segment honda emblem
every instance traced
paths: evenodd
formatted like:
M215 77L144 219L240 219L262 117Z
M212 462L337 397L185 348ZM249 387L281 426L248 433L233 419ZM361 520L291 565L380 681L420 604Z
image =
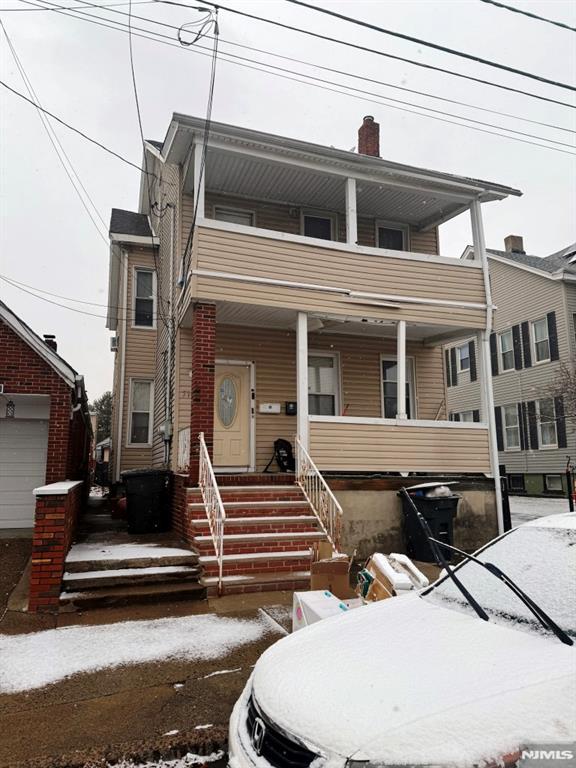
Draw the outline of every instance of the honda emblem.
M260 717L256 717L252 729L252 742L254 750L258 756L261 754L264 740L266 732L266 727L264 723Z

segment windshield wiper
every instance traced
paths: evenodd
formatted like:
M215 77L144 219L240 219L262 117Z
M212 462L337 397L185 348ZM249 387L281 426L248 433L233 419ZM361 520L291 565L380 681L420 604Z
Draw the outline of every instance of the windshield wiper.
M546 612L542 609L501 569L493 563L483 561L478 558L444 542L431 538L430 541L441 547L448 549L481 566L494 575L512 591L530 611L537 619L543 627L553 632L561 642L567 645L573 645L574 643L567 633L563 630L548 616Z
M408 493L405 487L401 487L400 492L409 503L416 516L419 523L429 543L434 557L438 565L443 568L466 600L480 618L485 621L489 621L488 615L466 588L455 574L439 548L436 541L433 537L429 526L426 520L416 506L413 500Z

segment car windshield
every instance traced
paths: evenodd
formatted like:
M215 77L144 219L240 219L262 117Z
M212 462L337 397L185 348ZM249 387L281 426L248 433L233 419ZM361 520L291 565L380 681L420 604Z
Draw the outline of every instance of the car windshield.
M576 601L572 598L576 581L576 529L571 527L533 526L528 525L515 529L477 553L480 560L497 565L542 609L569 635L576 636ZM493 575L477 564L467 560L455 570L461 581L493 621L509 624L513 623L518 628L552 635L542 628L534 616L514 593ZM473 610L449 578L444 577L423 598L443 606L475 615Z

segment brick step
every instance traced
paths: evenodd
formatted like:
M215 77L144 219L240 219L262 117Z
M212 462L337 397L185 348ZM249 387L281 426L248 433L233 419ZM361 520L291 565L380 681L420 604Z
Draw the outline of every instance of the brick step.
M236 575L224 576L222 594L236 594L275 591L307 591L310 587L310 573L307 569L303 571L281 572L275 571L250 575ZM208 596L216 596L218 592L218 577L211 576L203 579L203 583L207 588Z
M266 473L245 473L233 474L221 473L216 470L216 476L218 484L224 486L230 485L235 486L244 486L252 485L262 486L295 484L295 473L289 473L274 472Z
M301 490L298 486L280 486L267 488L263 486L259 487L225 487L218 486L223 502L244 501L290 500L300 501L305 499ZM199 489L189 489L187 493L188 502L200 502L202 499L201 493Z
M175 580L182 581L192 579L197 581L200 574L200 568L189 566L170 566L166 567L130 568L123 568L115 570L97 570L80 573L65 572L62 582L63 590L69 592L78 590L95 589L145 583L163 583Z
M143 604L151 604L205 599L207 594L207 587L196 581L178 581L169 583L153 584L125 585L98 589L93 591L87 590L72 592L63 592L60 597L60 606L67 609L74 608L79 610Z
M231 517L226 515L225 530L231 534L250 533L269 533L302 532L309 531L314 532L318 530L318 520L314 515L278 516L263 516L251 517L247 516ZM195 535L207 534L209 530L209 521L205 518L192 520Z
M151 557L140 557L116 559L73 560L71 561L67 559L65 567L68 573L82 573L94 571L105 571L123 569L127 568L131 569L144 569L154 567L189 566L193 567L198 565L198 555L191 551L188 555L172 555L159 558Z
M224 554L223 559L223 575L253 575L257 573L284 572L289 572L309 570L310 564L310 552L306 550L296 550L292 551L268 551L253 553ZM218 575L218 562L215 555L201 555L200 562L204 569L204 573L206 577Z
M227 515L229 514L234 517L238 517L244 514L251 517L272 515L277 516L286 514L291 516L301 513L309 516L310 510L309 502L305 501L254 501L224 502L224 508ZM192 519L201 519L206 517L206 513L204 504L200 502L188 503L188 510Z
M272 532L225 534L223 538L225 554L255 551L266 551L267 547L271 551L300 549L310 546L315 542L326 538L323 531L306 531L302 532L286 532L282 533ZM195 537L195 544L202 555L213 547L213 540L211 535L202 535Z

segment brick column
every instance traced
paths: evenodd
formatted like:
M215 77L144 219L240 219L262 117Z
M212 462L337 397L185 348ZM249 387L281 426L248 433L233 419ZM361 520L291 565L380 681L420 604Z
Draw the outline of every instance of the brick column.
M196 303L193 308L192 329L191 407L190 454L190 462L189 475L191 485L197 485L199 470L199 450L198 437L200 432L204 432L206 444L211 458L213 453L214 411L215 355L215 337L216 327L215 306L211 304Z

